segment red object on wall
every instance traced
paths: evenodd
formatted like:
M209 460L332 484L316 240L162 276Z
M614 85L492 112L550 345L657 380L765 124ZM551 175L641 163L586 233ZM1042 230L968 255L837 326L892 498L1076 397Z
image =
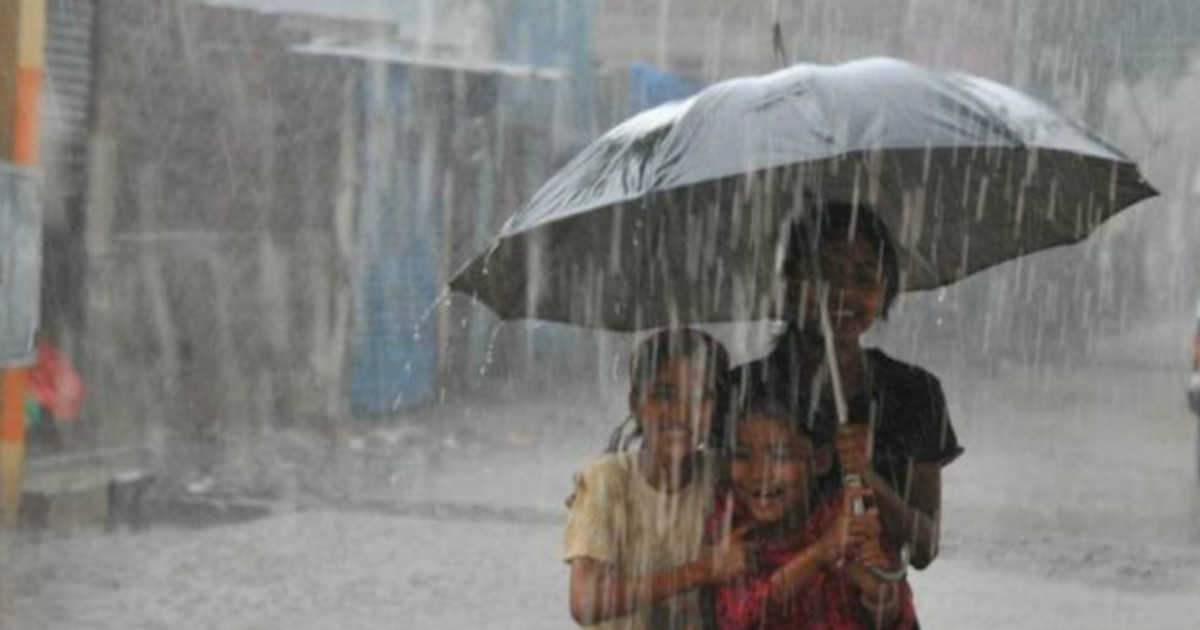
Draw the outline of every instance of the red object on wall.
M84 395L84 386L80 374L58 349L49 342L43 341L37 344L37 363L29 372L29 384L32 395L57 421L70 421L76 417L82 404Z

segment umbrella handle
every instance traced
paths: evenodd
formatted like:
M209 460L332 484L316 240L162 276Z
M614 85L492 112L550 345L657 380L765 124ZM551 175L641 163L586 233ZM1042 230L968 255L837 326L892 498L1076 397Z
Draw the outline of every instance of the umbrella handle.
M900 550L900 561L898 567L893 570L889 570L873 565L866 565L866 569L876 578L887 582L898 582L906 578L910 559L910 554L909 547L906 543Z
M905 544L901 547L899 563L896 569L890 570L874 565L865 565L866 569L876 578L888 582L897 582L902 580L906 577L910 559L909 545ZM846 488L860 488L864 486L864 481L862 475L855 473L844 474L843 483ZM854 515L862 515L869 506L866 498L858 498L853 503L851 508Z
M852 489L856 489L864 487L864 483L862 475L855 473L848 473L843 476L843 486ZM855 515L862 515L868 507L866 499L862 498L857 498L852 505L852 513Z

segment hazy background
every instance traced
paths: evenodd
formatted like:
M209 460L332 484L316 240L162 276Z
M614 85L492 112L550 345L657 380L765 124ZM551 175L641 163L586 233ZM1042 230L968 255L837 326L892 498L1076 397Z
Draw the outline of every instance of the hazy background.
M82 371L89 393L80 419L60 426L62 445L31 444L30 478L98 475L129 467L153 472L157 481L147 501L156 524L148 533L100 535L95 495L56 500L45 531L10 540L6 575L11 627L490 627L566 626L565 571L555 560L570 476L597 452L624 414L625 362L633 337L533 322L500 324L485 308L460 297L440 299L445 282L555 169L595 136L639 109L728 77L776 69L769 32L778 18L793 60L830 63L872 55L897 56L940 69L970 72L1016 86L1081 119L1138 161L1162 196L1123 212L1083 244L1030 257L937 292L904 296L872 341L942 376L965 455L945 471L946 551L916 582L920 609L931 627L1145 626L1184 627L1200 549L1197 422L1184 405L1198 292L1200 168L1200 4L1190 0L814 0L783 2L584 0L320 1L49 0L48 59L43 146L46 200L42 327ZM716 328L741 359L769 346L769 325Z

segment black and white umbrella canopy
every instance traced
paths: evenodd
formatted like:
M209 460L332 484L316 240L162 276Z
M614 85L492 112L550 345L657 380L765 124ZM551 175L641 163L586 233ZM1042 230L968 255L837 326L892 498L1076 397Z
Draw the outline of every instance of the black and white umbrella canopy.
M690 99L645 111L607 132L550 179L505 225L490 245L454 277L450 287L480 299L504 319L534 318L616 330L635 330L688 323L761 320L776 317L782 288L779 267L787 225L804 215L810 198L866 203L884 220L900 250L904 290L925 290L953 283L968 275L1022 255L1083 240L1113 214L1156 193L1127 156L1079 124L1017 90L971 75L937 72L898 60L879 58L832 66L801 64L767 75L736 79L713 85Z

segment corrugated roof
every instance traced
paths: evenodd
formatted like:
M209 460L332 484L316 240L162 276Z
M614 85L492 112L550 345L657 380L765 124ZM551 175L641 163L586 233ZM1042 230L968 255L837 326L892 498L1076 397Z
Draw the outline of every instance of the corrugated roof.
M534 66L482 60L459 60L418 56L384 48L367 48L321 43L312 43L295 46L291 49L295 53L314 56L346 58L425 68L493 75L502 75L511 77L555 81L567 79L567 73L559 69L538 67Z

